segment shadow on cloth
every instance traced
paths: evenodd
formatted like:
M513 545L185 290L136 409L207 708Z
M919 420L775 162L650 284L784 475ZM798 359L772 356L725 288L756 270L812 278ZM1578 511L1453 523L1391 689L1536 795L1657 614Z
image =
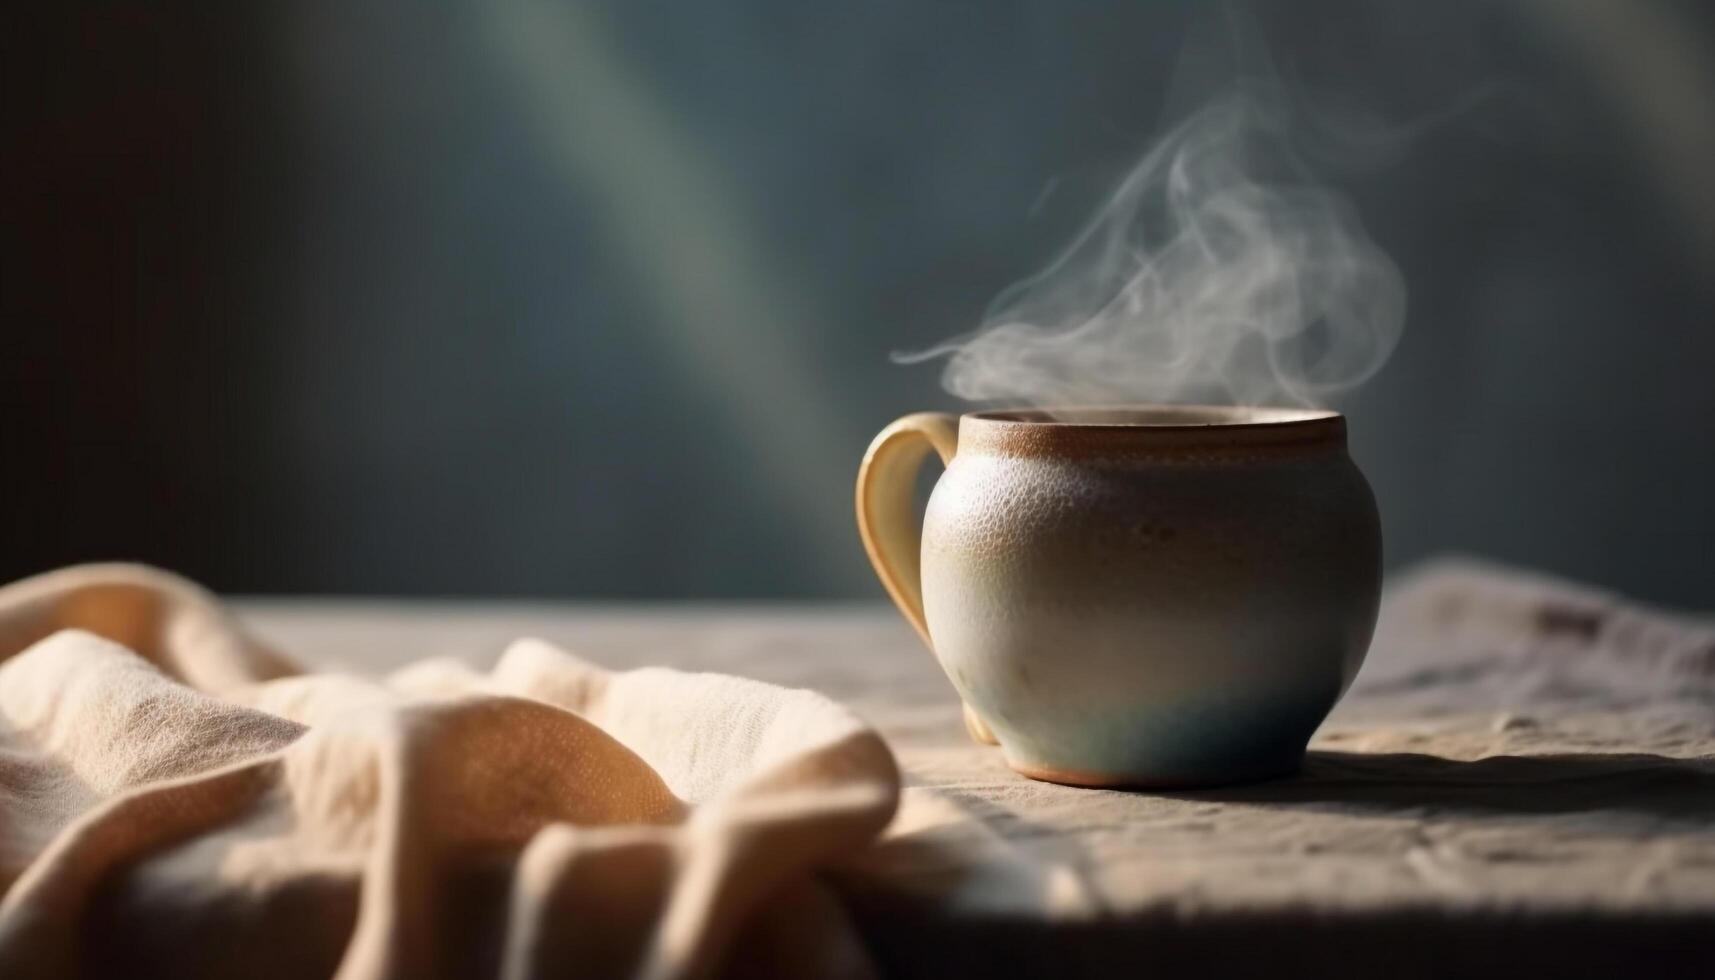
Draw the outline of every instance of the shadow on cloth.
M1626 975L1644 967L1656 977L1715 975L1715 945L1707 941L1708 920L1696 911L1616 914L1610 910L1580 907L1534 912L1495 909L1480 915L1431 903L1348 909L1269 908L1198 914L1168 903L1112 914L1074 915L1047 929L1031 914L956 914L912 906L909 895L874 896L847 888L842 891L888 975L931 978L959 975L1091 977L1118 976L1372 976L1398 978L1479 977L1602 977ZM1140 796L1420 820L1439 816L1555 818L1585 813L1639 820L1644 834L1705 828L1715 810L1715 759L1688 759L1641 753L1499 756L1467 761L1424 754L1313 751L1298 775L1268 782L1194 790L1151 791ZM904 846L919 863L935 856L940 839L928 835L882 843L880 855ZM1019 819L1013 814L959 800L979 820Z
M1644 753L1553 754L1526 756L1492 756L1469 761L1416 753L1366 753L1312 750L1298 775L1266 782L1204 789L1156 792L1174 798L1259 804L1329 804L1345 811L1409 812L1429 809L1480 814L1555 814L1593 811L1624 812L1652 819L1707 822L1715 811L1715 759L1687 759Z

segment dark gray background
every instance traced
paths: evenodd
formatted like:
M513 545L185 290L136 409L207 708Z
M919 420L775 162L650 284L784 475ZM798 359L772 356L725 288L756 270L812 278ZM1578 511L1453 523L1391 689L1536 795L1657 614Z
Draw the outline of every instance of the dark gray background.
M140 557L230 590L578 596L878 596L852 530L850 478L872 432L905 410L952 407L933 366L895 367L886 355L971 329L995 293L1051 256L1101 188L1227 72L1224 11L1213 3L1027 2L418 3L351 0L277 5L14 5L4 23L4 265L0 269L0 572L8 578L77 559ZM1265 41L1280 74L1340 117L1386 121L1361 168L1337 153L1325 163L1406 274L1411 294L1405 339L1385 372L1349 401L1355 453L1378 489L1393 566L1449 548L1525 563L1669 603L1715 608L1715 284L1715 17L1700 2L1317 2L1241 5L1240 24Z

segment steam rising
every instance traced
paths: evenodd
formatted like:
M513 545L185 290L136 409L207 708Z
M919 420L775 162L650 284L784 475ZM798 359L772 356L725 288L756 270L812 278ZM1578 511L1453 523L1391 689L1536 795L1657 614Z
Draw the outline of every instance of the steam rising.
M943 384L961 398L1051 407L1136 402L1210 401L1242 405L1319 405L1371 377L1386 361L1401 334L1405 290L1396 266L1369 238L1346 200L1312 182L1292 154L1284 130L1286 114L1280 104L1256 92L1240 92L1203 109L1170 132L1135 168L1090 223L1049 267L1000 295L977 333L898 360L912 362L948 355Z

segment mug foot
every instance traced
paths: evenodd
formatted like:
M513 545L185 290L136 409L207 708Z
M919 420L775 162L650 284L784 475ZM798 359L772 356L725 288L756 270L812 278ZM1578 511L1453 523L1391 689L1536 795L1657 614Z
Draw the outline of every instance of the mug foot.
M1222 774L1171 776L1134 776L1029 764L1007 759L1009 767L1030 779L1080 788L1155 790L1203 788L1279 778L1295 774L1302 766L1302 754L1288 763Z

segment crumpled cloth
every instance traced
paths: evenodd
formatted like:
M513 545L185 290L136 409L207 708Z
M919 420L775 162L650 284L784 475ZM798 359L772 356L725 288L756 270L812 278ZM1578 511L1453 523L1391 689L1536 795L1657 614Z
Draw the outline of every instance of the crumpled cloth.
M843 911L816 871L871 842L889 822L900 794L897 767L883 740L845 709L818 695L725 676L650 668L612 674L542 641L518 640L487 673L448 661L419 662L380 681L305 672L249 636L203 589L163 571L129 564L67 568L0 589L0 977L111 976L363 978L784 975L864 976L871 967Z

